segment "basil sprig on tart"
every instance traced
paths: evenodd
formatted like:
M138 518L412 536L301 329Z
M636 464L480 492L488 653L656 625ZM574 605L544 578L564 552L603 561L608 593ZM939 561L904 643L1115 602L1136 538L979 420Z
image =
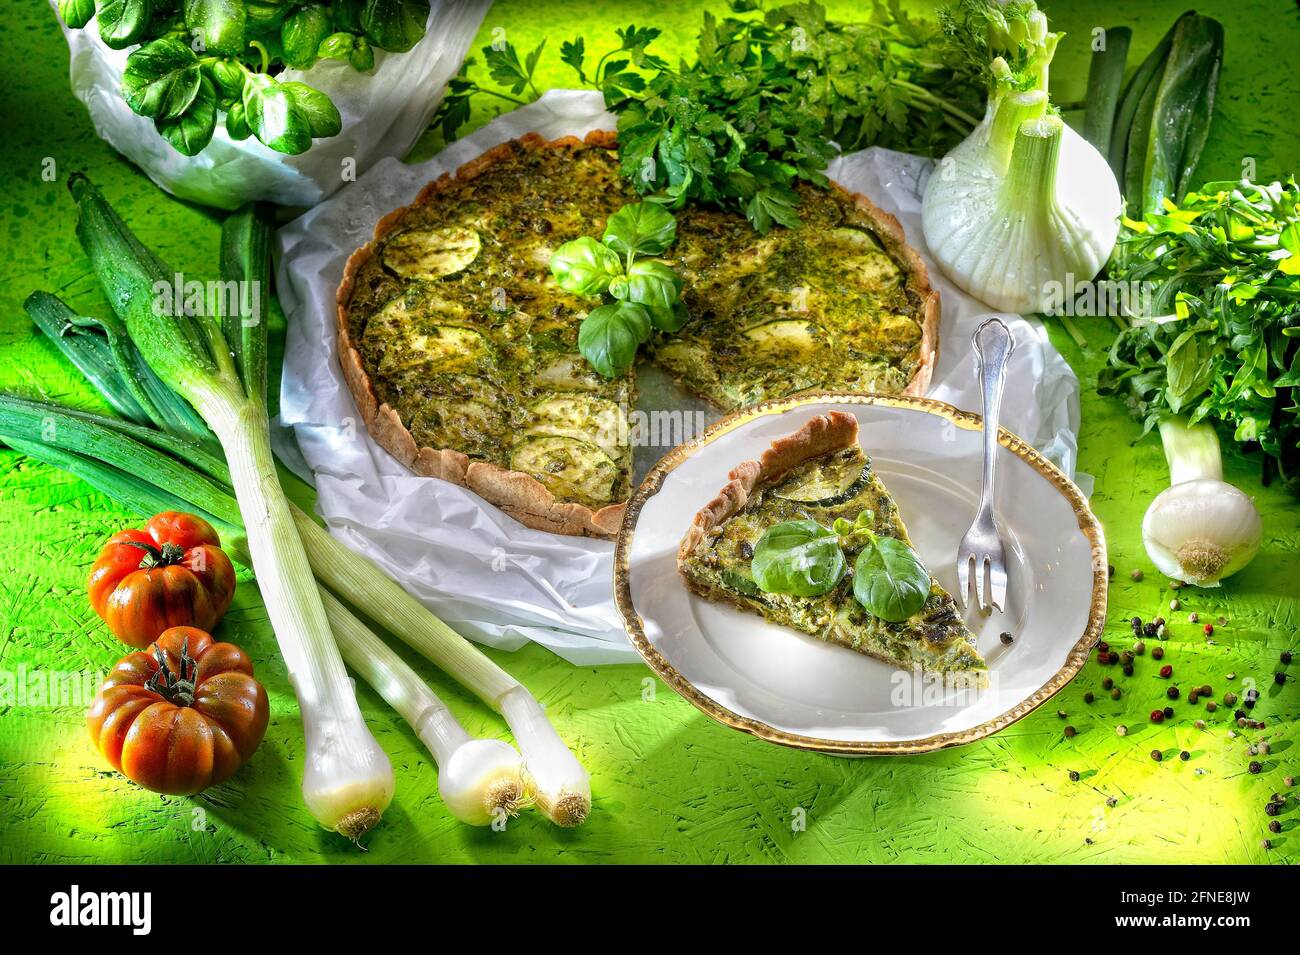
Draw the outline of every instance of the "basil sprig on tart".
M911 544L894 500L857 443L857 421L852 415L834 412L813 418L798 431L775 442L759 460L739 464L718 496L697 514L679 549L678 567L688 587L706 598L730 603L801 632L908 669L947 674L966 673L978 676L987 671L972 632L964 625L953 598L930 576Z

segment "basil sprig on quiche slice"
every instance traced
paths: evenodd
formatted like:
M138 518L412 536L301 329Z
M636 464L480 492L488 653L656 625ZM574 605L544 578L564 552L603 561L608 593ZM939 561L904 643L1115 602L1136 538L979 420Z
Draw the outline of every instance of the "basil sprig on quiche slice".
M946 675L967 674L980 681L988 669L952 597L929 574L912 547L895 502L857 442L857 420L850 414L833 412L815 417L794 433L776 441L757 461L746 461L733 470L719 495L697 514L680 547L677 565L687 585L703 597L730 603L811 636L905 668Z

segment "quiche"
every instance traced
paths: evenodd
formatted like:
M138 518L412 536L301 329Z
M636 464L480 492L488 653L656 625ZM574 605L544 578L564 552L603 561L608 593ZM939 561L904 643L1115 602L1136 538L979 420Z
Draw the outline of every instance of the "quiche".
M382 446L417 473L460 483L532 528L610 538L620 524L633 470L630 419L636 400L635 371L606 380L588 366L576 347L579 324L596 302L563 291L549 273L549 257L564 241L602 233L607 216L639 198L621 176L613 133L594 132L585 139L545 140L535 134L503 144L425 187L413 204L380 219L372 240L350 257L338 295L339 352L346 379L370 431ZM741 215L703 207L679 210L677 240L662 258L683 274L688 321L680 331L651 340L641 356L669 370L684 386L724 410L809 389L917 393L925 390L937 353L938 297L896 221L863 198L838 188L801 187L803 227L757 234Z
M740 463L716 498L698 512L680 546L677 563L687 586L707 599L727 602L800 632L907 669L952 676L962 675L981 683L987 670L971 630L964 623L953 598L931 577L929 594L919 611L899 623L872 616L853 596L852 570L857 551L852 543L846 545L846 573L831 590L815 598L763 592L752 577L751 562L756 544L768 528L787 521L812 520L829 528L839 517L853 523L864 511L872 512L872 533L911 544L896 504L858 444L857 419L850 414L833 412L815 417L796 432L774 442L759 460Z

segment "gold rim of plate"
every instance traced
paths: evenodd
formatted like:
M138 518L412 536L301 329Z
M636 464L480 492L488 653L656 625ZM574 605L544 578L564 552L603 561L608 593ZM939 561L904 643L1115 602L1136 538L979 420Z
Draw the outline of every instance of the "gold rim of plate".
M665 477L699 449L756 418L817 404L873 405L914 410L938 416L965 430L981 430L983 417L930 398L820 392L757 403L722 418L697 437L671 450L654 466L631 497L616 541L614 582L616 603L630 638L643 659L667 685L715 721L767 741L798 749L840 755L920 754L976 741L999 731L1029 714L1063 688L1082 668L1102 633L1107 611L1108 565L1104 535L1100 524L1078 487L1032 446L1004 428L999 428L999 444L1031 466L1062 494L1074 510L1079 527L1090 543L1093 577L1088 623L1059 671L1033 694L999 716L966 730L938 734L919 739L892 741L837 741L787 732L731 711L697 689L646 638L642 620L632 601L629 564L632 539L642 506L661 489Z

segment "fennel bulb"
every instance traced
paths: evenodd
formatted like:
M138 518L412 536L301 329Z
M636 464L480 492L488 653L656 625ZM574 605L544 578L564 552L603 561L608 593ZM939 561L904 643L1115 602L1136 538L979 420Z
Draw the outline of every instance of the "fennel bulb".
M938 164L923 197L922 218L927 247L945 274L959 287L1000 311L1027 313L1059 311L1065 288L1092 280L1106 264L1118 234L1121 203L1118 185L1103 155L1057 117L1045 115L1046 95L1033 91L1005 95L982 124Z
M1220 581L1245 567L1258 552L1262 535L1262 520L1252 500L1240 490L1222 480L1222 466L1218 438L1211 425L1204 422L1189 426L1183 418L1162 420L1159 427L1171 474L1171 485L1155 498L1143 517L1142 534L1148 555L1164 575L1188 584L1207 588L1220 586Z

